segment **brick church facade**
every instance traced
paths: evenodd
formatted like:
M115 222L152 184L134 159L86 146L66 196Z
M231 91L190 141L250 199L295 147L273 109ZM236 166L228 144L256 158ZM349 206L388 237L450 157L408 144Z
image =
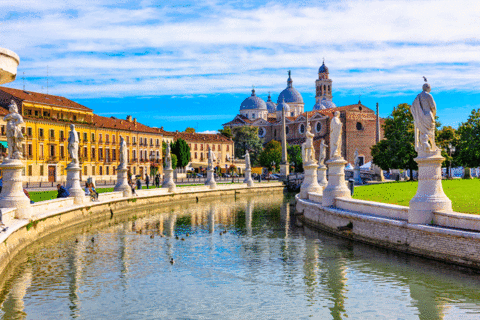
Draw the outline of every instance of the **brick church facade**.
M233 128L241 126L253 126L258 127L259 137L266 143L272 140L282 141L282 109L285 109L287 141L287 145L301 145L305 140L305 135L307 119L315 136L314 143L318 159L320 142L323 138L329 145L329 125L335 111L339 111L341 120L343 124L342 155L350 164L354 164L354 152L358 149L361 163L366 163L372 161L370 148L383 137L382 125L384 120L378 117L378 107L376 112L360 103L338 107L332 102L332 81L328 76L328 68L323 64L319 70L319 77L316 81L316 103L312 111L305 112L302 98L299 92L295 89L289 72L286 89L280 93L276 104L272 102L270 95L266 103L254 94L256 90L252 90L252 95L242 102L239 115L223 126Z

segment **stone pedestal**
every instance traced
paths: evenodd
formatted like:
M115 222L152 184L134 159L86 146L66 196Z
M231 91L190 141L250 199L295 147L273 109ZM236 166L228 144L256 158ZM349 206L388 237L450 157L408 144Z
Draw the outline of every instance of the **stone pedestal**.
M82 189L80 183L80 174L81 168L77 165L73 165L69 164L66 169L67 173L66 189L70 192L70 197L74 197L74 204L82 204L85 198L85 193Z
M280 175L281 177L286 179L286 178L289 174L289 163L283 163L285 164L280 164Z
M351 198L351 193L347 186L345 182L345 173L344 173L346 161L342 158L327 161L326 163L328 166L328 183L327 187L323 191L322 206L326 207L335 205L335 198L338 197Z
M371 168L375 176L375 180L377 181L381 181L381 182L385 181L384 174L383 175L383 170L378 166L373 163L372 164Z
M176 186L173 179L173 169L165 169L164 172L164 181L162 185L162 188L168 188L168 191L171 192L175 192L176 188Z
M451 201L445 194L441 182L442 178L441 165L444 159L439 152L432 155L428 155L423 157L418 157L414 159L418 164L418 186L416 194L409 204L408 222L416 224L429 224L433 220L433 211L452 212L452 206Z
M117 171L117 182L114 188L114 191L119 191L123 192L123 196L126 197L130 197L132 194L131 187L128 183L128 178L127 173L128 169L126 168L118 168Z
M321 194L322 192L322 187L318 184L317 177L317 169L318 167L316 163L308 163L304 164L304 179L300 189L300 198L303 199L308 199L308 194L309 192L313 192Z
M31 208L30 201L23 191L23 180L22 173L24 166L20 160L14 159L16 160L7 160L2 164L0 166L3 176L3 187L0 196L0 208L17 208L17 213L15 217L19 219L31 219Z
M354 170L354 184L357 185L363 185L363 180L362 182L360 171L360 167L355 167Z
M243 183L247 184L248 187L253 187L254 183L253 179L252 181L251 173L251 169L246 169L245 172L245 178L243 182Z
M208 171L207 169L207 179L205 183L210 189L216 189L216 184L214 175L214 171L213 169L209 169Z
M327 176L327 167L324 165L322 165L317 168L317 180L319 185L324 189L326 188L328 183Z

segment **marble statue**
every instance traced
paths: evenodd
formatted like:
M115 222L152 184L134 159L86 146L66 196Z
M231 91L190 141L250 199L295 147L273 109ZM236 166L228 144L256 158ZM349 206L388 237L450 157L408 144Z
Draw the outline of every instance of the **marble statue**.
M435 128L436 104L431 94L430 95L431 88L429 84L425 83L423 86L423 90L415 99L412 105L411 110L414 119L415 135L415 150L418 152L435 152L439 150L436 145L435 140Z
M358 149L356 149L354 155L354 167L359 167L360 165L360 161L359 156Z
M332 160L337 159L343 157L341 156L342 140L342 123L340 119L340 112L335 110L334 115L334 116L331 121L330 128L330 159Z
M126 166L127 160L127 148L126 143L123 137L124 136L120 136L120 152L119 159L120 165L119 163L119 168L123 168Z
M68 149L69 155L71 159L71 163L69 164L73 165L78 166L79 162L78 156L79 140L77 131L75 130L75 126L74 124L70 124L70 129L68 141Z
M170 150L170 142L167 142L166 152L165 161L165 168L168 169L172 169L171 151Z
M213 164L216 159L215 160L215 156L210 147L209 145L208 154L208 165L207 169L209 170L213 170Z
M302 144L302 155L303 161L304 163L308 163L315 162L315 150L313 144L314 133L313 135L311 132L311 127L309 122L305 133L306 137L306 141Z
M6 129L6 133L8 145L8 155L5 160L16 159L23 159L21 144L24 139L21 129L20 124L24 122L22 116L18 112L18 108L14 100L11 100L9 107L10 113L4 117L3 121L7 121Z
M319 165L322 166L324 165L324 162L326 158L326 148L329 146L325 144L325 140L323 139L322 138L320 145Z
M251 169L250 157L249 154L248 150L246 150L245 159L245 170Z

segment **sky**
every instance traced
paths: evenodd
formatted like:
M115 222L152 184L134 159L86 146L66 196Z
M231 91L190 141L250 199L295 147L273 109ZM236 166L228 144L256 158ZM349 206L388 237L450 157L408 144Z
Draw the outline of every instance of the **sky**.
M199 132L213 132L238 114L241 102L251 94L252 85L256 88L257 95L266 100L270 91L274 101L286 86L287 72L291 70L294 87L303 95L306 111L312 110L315 100L315 81L318 77L318 70L324 58L333 82L333 101L339 106L360 102L372 109L379 103L381 117L387 117L398 103L411 103L421 90L424 75L428 78L437 106L437 114L441 123L455 127L466 120L472 109L480 108L480 63L479 59L480 7L476 1L415 1L407 0L385 1L222 1L208 0L204 1L22 0L1 0L0 5L0 46L16 52L20 57L17 80L6 86L64 96L93 109L96 114L121 118L131 115L146 125L181 131L193 126Z

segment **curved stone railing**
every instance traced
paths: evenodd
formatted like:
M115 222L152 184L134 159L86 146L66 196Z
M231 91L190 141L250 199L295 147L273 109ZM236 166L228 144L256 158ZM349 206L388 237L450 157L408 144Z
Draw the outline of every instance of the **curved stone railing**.
M299 218L303 222L341 236L380 246L474 268L480 269L480 216L460 213L434 212L434 217L430 224L417 224L408 222L409 207L340 197L335 198L335 205L326 207L322 205L322 194L309 192L308 199L301 199L301 195L296 195L297 212L304 214Z

